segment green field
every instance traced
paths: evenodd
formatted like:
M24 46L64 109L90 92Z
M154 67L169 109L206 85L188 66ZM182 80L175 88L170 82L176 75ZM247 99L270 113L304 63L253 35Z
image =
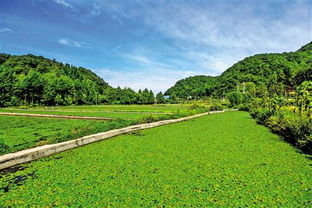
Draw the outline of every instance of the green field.
M135 120L140 119L144 117L151 116L155 116L170 115L178 113L188 113L188 105L174 105L169 105L94 105L72 106L46 107L36 107L24 109L20 108L0 108L0 112L23 113L40 114L61 115L84 116L89 116L109 118L115 118L131 120Z
M36 146L47 144L56 143L85 136L90 134L102 132L113 129L125 127L133 123L134 122L126 120L106 121L84 120L73 120L65 119L45 118L19 117L11 116L0 116L0 142L6 146L1 146L0 154L4 154L21 150Z
M21 117L0 115L0 155L25 149L36 146L47 144L56 143L85 136L90 134L102 132L131 125L132 124L143 123L155 120L160 120L186 116L195 112L188 110L188 105L130 105L126 106L116 105L97 105L91 106L86 105L83 106L43 107L37 107L28 109L10 108L1 108L0 112L26 113L37 114L65 115L86 116L91 116L111 118L115 118L118 120L110 121L82 120L56 119L54 118L41 118L22 116ZM152 117L152 120L146 119Z
M130 120L134 120L148 116L153 115L157 116L158 115L162 115L164 114L150 113L145 113L137 112L139 113L131 112L82 112L76 111L78 112L68 111L47 111L21 110L11 109L13 110L5 110L0 111L1 112L21 113L38 114L60 115L80 116L102 117L105 118L117 118Z
M294 148L264 127L259 125L245 112L230 112L222 114L210 115L184 122L154 128L116 137L112 139L88 145L45 158L4 171L0 179L1 187L0 202L2 206L23 207L51 207L55 206L92 207L98 206L105 207L115 207L120 206L135 207L139 206L148 207L164 206L185 207L195 206L200 207L307 207L311 206L312 190L312 161L310 156L300 153Z
M155 104L153 105L91 105L69 106L64 106L42 107L12 107L0 108L1 112L2 111L21 110L22 112L35 111L59 112L83 112L87 113L92 112L101 112L105 113L110 112L125 112L147 113L174 113L177 111L185 112L187 109L191 104Z

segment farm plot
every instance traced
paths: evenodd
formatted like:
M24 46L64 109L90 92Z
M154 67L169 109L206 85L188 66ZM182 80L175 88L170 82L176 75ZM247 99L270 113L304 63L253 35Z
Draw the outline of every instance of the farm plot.
M2 108L2 110L7 110L5 109L14 110L20 109L18 110L44 111L53 111L76 112L133 112L140 113L138 112L147 113L173 113L177 111L180 111L185 112L190 105L191 104L155 104L153 105L88 105L68 106L64 106L42 107L30 107L24 108L20 107L16 108L12 107Z
M94 120L69 121L65 118L41 118L22 116L17 117L13 116L0 115L0 155L46 144L56 143L85 136L89 134L98 133L139 123L151 122L157 120L161 120L185 116L194 113L188 110L186 106L178 105L162 105L155 107L154 105L136 106L111 106L97 105L95 106L69 106L48 108L44 107L38 107L27 109L4 108L0 109L0 112L11 113L56 115L75 116L91 117L112 118L117 119L112 121L92 121ZM183 109L184 114L179 113L178 109ZM114 108L119 111L106 111ZM162 113L159 108L163 109ZM123 111L119 109L124 109ZM142 109L146 111L145 113Z
M0 109L0 112L18 113L41 114L58 115L79 116L98 117L109 118L130 119L134 120L143 118L149 116L154 116L154 117L166 115L170 115L178 113L188 113L188 108L187 110L188 105L127 105L123 106L119 105L103 105L89 106L72 106L50 107L37 107L25 109L11 108L4 108Z
M312 162L307 155L299 153L292 147L264 127L259 125L246 112L228 112L223 114L211 115L184 122L136 132L68 151L1 172L0 206L36 206L40 207L65 206L83 207L106 206L116 207L121 206L135 207L169 206L236 207L254 206L259 207L307 207L311 206L312 186Z
M117 118L122 119L133 120L141 118L152 115L156 116L159 115L164 115L162 114L157 114L143 113L139 113L115 112L76 112L56 111L42 111L24 110L11 109L9 110L4 110L0 111L1 112L17 113L21 113L26 114L24 113L31 114L40 114L57 115L76 116L90 117L94 117L113 118Z
M40 145L55 143L77 138L91 134L110 130L127 126L133 123L132 121L124 120L107 121L81 120L56 119L52 118L38 118L24 117L4 116L0 116L0 154L3 154L17 151Z

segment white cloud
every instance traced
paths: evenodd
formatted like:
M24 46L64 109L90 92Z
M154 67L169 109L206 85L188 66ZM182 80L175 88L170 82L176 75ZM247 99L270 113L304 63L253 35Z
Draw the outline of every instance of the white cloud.
M213 1L209 3L198 3L195 1L160 1L152 4L147 1L136 1L136 6L130 7L119 2L110 3L104 8L108 9L120 18L125 18L141 22L161 37L163 37L175 43L172 49L173 53L179 54L181 58L188 60L188 64L193 62L193 66L209 74L215 75L219 74L238 61L245 57L259 53L266 53L292 51L311 41L312 37L312 32L311 5L309 0L300 0L284 2L270 2L262 1L261 4L251 1ZM138 57L132 57L138 61L147 63L149 61Z
M90 48L90 46L88 46L88 44L84 42L80 42L73 40L65 38L64 38L62 39L61 39L58 41L59 43L64 45L76 47L81 48Z
M229 1L225 3L214 4L212 7L205 5L193 3L190 1L168 4L164 7L160 4L152 8L144 4L144 12L143 16L146 24L166 36L177 40L181 43L190 43L196 46L198 45L217 48L238 48L251 51L255 53L264 52L272 52L292 50L301 45L310 41L311 37L311 5L302 1L293 1L288 3L288 7L281 9L282 13L278 16L274 14L262 13L261 7L268 7L263 10L269 10L270 4L261 3L262 5L246 3L242 4L236 3L234 4Z
M100 14L101 14L101 6L98 4L97 3L93 3L91 13L91 15L96 16Z
M101 69L100 73L104 79L114 86L129 86L136 89L148 87L155 91L164 90L171 86L179 79L199 74L214 75L219 75L229 67L245 57L259 53L293 51L312 40L311 0L277 1L230 1L226 0L206 1L168 1L164 0L152 1L138 0L129 2L125 1L108 1L96 0L90 5L89 16L99 16L103 13L111 15L112 19L130 31L130 38L132 25L128 23L140 24L140 30L149 32L146 41L150 39L154 46L148 45L143 41L134 40L135 48L131 48L130 44L122 42L122 51L121 45L117 45L112 50L123 59L125 67L121 69ZM64 39L62 44L78 47L84 46L80 42ZM156 39L154 44L151 39Z
M156 66L166 68L172 68L172 66L170 65L159 62L152 60L151 59L151 58L141 55L136 55L124 54L123 57L131 60L137 63L138 64L139 64L143 65L147 67Z
M137 91L145 88L152 89L155 94L161 91L164 93L167 89L173 85L177 80L185 78L191 76L201 73L200 72L190 71L183 71L155 68L151 69L152 68L148 69L124 70L123 71L108 69L100 69L95 71L105 80L114 87L120 86L121 87L130 87Z
M123 45L121 44L116 45L113 49L115 51L116 50L120 50L118 49L122 48Z
M67 7L73 9L74 9L73 5L69 3L64 0L54 0L52 1L65 7Z
M13 31L9 28L0 28L0 33L8 32L12 32Z

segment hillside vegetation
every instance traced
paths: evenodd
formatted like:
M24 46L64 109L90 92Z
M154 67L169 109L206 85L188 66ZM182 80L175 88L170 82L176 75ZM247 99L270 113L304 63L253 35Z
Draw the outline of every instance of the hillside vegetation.
M265 125L275 132L280 134L289 142L301 148L305 152L312 153L312 41L295 52L283 53L261 54L249 57L235 64L218 77L200 76L190 77L179 81L165 93L180 100L191 99L199 99L206 100L207 97L224 98L228 102L230 107L251 111L252 116L256 118L258 122Z
M184 99L194 99L207 96L221 97L232 91L237 89L237 84L242 82L253 83L256 87L256 94L260 96L267 90L270 94L282 94L293 89L305 80L312 80L312 41L295 52L283 53L260 54L245 58L232 66L219 76L215 77L207 76L196 76L187 78L179 81L172 87L167 90L164 94Z
M120 104L147 104L160 103L164 103L163 93L160 93L155 97L152 91L147 89L141 90L138 93L129 88L120 89L120 87L114 88L110 86L101 78L91 71L85 68L72 66L72 65L62 63L39 56L29 54L20 56L5 54L0 54L0 106L32 105L36 104L49 106L62 105L68 105L77 104L75 105L107 103Z

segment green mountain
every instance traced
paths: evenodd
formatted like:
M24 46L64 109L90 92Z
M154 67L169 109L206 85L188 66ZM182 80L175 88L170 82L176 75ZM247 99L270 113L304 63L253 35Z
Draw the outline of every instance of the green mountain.
M165 92L165 95L176 96L182 99L191 98L189 97L195 98L205 96L211 96L220 97L229 92L236 90L238 84L243 82L252 83L258 88L266 88L270 93L279 94L291 90L300 83L305 80L312 80L312 41L306 45L300 48L298 51L278 54L279 53L260 54L245 58L232 66L219 76L215 77L207 76L196 76L187 78L179 81Z
M92 104L97 103L98 95L103 94L104 90L111 87L101 78L91 71L81 67L77 67L67 64L65 64L39 56L31 55L21 55L21 56L5 54L0 54L0 106L27 104L59 105L76 104Z

